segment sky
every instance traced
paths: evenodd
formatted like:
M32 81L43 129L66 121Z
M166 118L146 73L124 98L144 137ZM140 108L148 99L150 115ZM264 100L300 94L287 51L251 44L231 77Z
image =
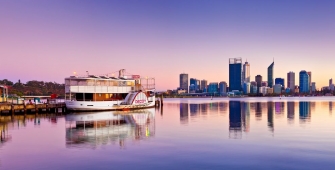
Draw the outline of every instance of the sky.
M85 75L87 70L91 74L102 75L100 74L114 73L120 69L125 69L128 74L138 74L144 77L155 77L157 90L176 89L179 85L179 73L188 73L190 78L205 79L211 82L228 81L229 58L240 58L250 63L251 81L259 74L267 78L267 67L274 61L274 78L282 77L286 80L288 71L295 71L297 85L299 71L304 70L312 72L312 82L316 82L317 88L328 85L328 80L335 77L334 67L335 59L335 1L288 0L276 1L272 0L254 1L245 0L227 1L179 0L175 1L103 0L98 1L84 0L47 1L41 0L30 1L26 0L0 0L0 79L6 78L14 82L18 81L25 82L31 80L52 81L63 83L65 77L72 76L74 71L79 75Z

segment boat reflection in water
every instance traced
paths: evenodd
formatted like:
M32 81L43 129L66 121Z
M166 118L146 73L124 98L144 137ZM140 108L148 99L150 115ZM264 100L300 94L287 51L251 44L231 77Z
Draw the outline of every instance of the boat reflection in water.
M125 145L126 140L133 140L137 141L146 139L155 135L155 108L151 109L147 109L128 111L114 111L96 112L74 113L69 114L65 116L66 124L66 143L67 147L89 147L94 148L101 145L111 144L119 144L122 149Z

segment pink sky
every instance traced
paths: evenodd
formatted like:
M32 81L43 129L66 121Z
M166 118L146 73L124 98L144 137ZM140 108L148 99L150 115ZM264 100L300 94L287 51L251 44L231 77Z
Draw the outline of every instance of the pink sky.
M333 65L335 61L334 53L335 41L335 25L333 5L332 1L320 5L316 8L314 3L302 5L295 2L288 7L284 4L248 4L220 3L216 4L200 2L195 3L161 2L140 2L128 3L120 1L94 3L89 1L80 3L75 1L62 3L39 1L21 3L8 1L2 1L0 5L0 54L1 60L0 79L6 78L15 82L19 79L24 82L31 80L56 81L63 84L65 77L70 76L75 71L79 74L86 74L86 70L93 74L102 74L109 73L122 69L126 69L128 73L137 74L156 78L156 86L157 90L175 89L179 84L179 74L184 72L189 74L189 78L206 79L210 82L228 81L228 58L241 57L251 63L251 81L258 73L266 79L268 66L275 60L274 77L282 77L286 79L286 73L293 70L296 74L296 84L298 84L298 75L301 70L312 71L312 81L316 82L317 88L328 85L328 80L334 76Z

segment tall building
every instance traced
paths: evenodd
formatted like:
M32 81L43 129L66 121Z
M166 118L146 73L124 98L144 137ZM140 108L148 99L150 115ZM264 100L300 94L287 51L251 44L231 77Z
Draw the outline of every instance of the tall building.
M259 88L261 87L262 83L262 76L261 75L257 75L255 78L255 80L257 84L257 93L259 93Z
M182 89L186 90L186 93L188 93L188 74L183 73L181 74L180 75L180 80L179 78L180 84L179 88Z
M263 81L261 84L261 86L269 87L268 86L268 82L267 81Z
M207 83L208 85L207 80L201 80L200 89L201 90L204 92L207 92Z
M200 81L194 78L190 78L190 82L189 91L190 93L194 93L200 90Z
M304 70L302 70L301 72L300 70L299 77L299 92L302 93L309 93L310 91L310 86L309 82L310 82L309 74Z
M273 73L274 65L274 61L268 68L268 78L267 76L268 80L268 87L272 88L273 86L273 75L274 77Z
M250 93L255 94L257 93L257 85L256 81L252 81L250 84Z
M243 93L245 94L249 94L250 92L250 87L251 87L249 82L244 82L243 85Z
M287 73L287 87L290 88L291 92L294 92L295 86L295 73L291 71L292 72Z
M333 83L333 79L331 79L333 78L329 79L329 86L330 88Z
M197 79L196 81L197 87L197 91L201 90L200 89L201 83L200 85L200 80Z
M307 72L308 76L309 74L309 89L310 91L308 92L311 92L311 86L312 78L312 74L311 71Z
M316 91L316 83L314 82L310 83L312 84L311 87L311 91L314 92Z
M310 70L309 72L306 73L309 75L309 86L311 86L312 76L312 74Z
M276 78L275 80L275 84L279 84L282 85L283 89L285 86L285 80L282 78Z
M231 91L235 90L239 90L240 92L242 85L242 59L240 58L230 58L229 61L229 90Z
M275 94L281 94L282 89L282 85L280 84L276 84L273 86L273 90Z
M208 93L212 93L215 94L213 95L218 94L219 90L218 92L218 83L216 82L211 82L210 84L209 82L208 89Z
M226 94L227 93L226 89L227 87L227 83L223 81L219 83L219 93L222 94Z
M242 82L250 82L250 64L247 62L245 62L244 66L243 64L242 78Z

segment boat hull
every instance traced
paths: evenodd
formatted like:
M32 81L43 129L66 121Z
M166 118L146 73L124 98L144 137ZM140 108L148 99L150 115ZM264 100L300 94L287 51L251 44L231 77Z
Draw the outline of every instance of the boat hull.
M67 110L74 111L94 111L121 110L133 110L137 109L150 108L155 107L155 101L151 102L141 105L121 105L122 101L65 101L65 102L67 109Z

